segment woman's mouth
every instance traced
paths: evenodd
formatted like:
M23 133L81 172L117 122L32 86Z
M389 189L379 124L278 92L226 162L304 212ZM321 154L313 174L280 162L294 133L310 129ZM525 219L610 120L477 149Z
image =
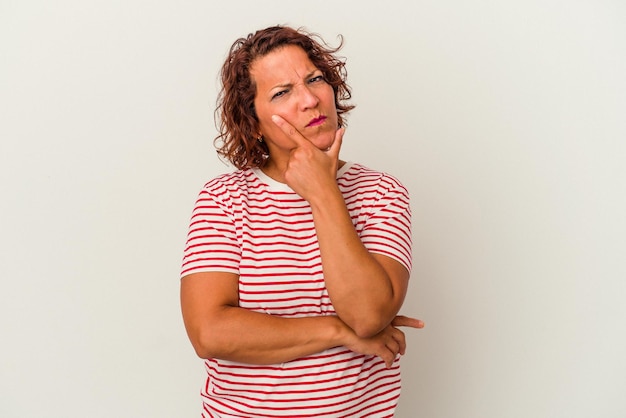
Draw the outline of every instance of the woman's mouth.
M318 117L313 119L305 126L308 127L313 127L318 126L324 123L327 118L326 116L320 116Z

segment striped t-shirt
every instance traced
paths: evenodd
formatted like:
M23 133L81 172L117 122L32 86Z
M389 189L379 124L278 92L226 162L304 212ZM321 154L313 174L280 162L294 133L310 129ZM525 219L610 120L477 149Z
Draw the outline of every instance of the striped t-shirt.
M239 275L239 307L272 315L292 318L336 314L325 287L319 248L311 210L308 203L285 184L274 181L258 169L249 169L221 175L209 182L201 190L192 215L184 256L181 277L192 273L213 271L230 272ZM392 417L400 394L399 356L388 370L381 358L354 353L344 347L336 347L314 355L281 364L258 366L217 359L206 359L207 380L201 392L203 401L203 417ZM365 247L371 252L387 255L411 270L411 217L408 192L394 177L370 169L358 164L347 163L338 171L337 180L356 230Z

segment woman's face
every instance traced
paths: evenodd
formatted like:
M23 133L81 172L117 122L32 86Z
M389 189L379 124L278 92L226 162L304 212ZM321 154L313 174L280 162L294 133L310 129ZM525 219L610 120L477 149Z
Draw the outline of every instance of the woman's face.
M333 143L337 126L337 114L333 89L324 79L322 72L312 63L303 49L292 44L277 49L264 56L253 61L250 71L251 76L256 84L256 94L254 102L258 119L260 132L267 144L271 161L288 157L290 152L296 145L271 119L271 115L279 115L289 123L305 137L320 149L327 149Z

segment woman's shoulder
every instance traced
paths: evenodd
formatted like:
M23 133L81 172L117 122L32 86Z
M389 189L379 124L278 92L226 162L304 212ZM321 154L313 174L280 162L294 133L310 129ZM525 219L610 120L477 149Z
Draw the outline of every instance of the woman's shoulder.
M346 164L346 170L341 174L340 179L344 182L354 183L377 184L379 185L384 184L391 188L406 189L400 180L395 176L387 172L374 169L359 163L351 162Z
M250 191L259 187L253 184L258 181L250 169L246 170L238 170L217 175L206 182L201 189L200 195L217 203L221 202L226 205L230 205L241 200L243 196L249 195Z
M254 182L256 178L251 169L245 169L243 170L237 170L220 174L214 177L205 183L204 189L227 188L238 188L247 187L249 184Z

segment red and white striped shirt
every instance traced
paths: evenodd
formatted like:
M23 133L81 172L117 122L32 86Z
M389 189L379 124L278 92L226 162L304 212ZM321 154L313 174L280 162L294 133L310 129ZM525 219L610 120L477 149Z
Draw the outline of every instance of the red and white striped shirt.
M193 212L184 256L181 277L192 273L213 271L230 272L239 275L239 307L272 315L293 318L336 314L325 287L319 248L311 210L308 203L286 185L275 181L258 169L248 169L219 176L206 184L200 193ZM357 354L344 347L336 347L317 354L285 363L268 366L258 366L217 359L206 359L207 381L202 391L204 417L392 417L398 401L401 383L398 356L390 370L379 357ZM372 170L358 164L347 163L338 171L337 180L356 230L365 247L371 252L383 254L396 260L411 271L411 215L407 189L392 176Z

